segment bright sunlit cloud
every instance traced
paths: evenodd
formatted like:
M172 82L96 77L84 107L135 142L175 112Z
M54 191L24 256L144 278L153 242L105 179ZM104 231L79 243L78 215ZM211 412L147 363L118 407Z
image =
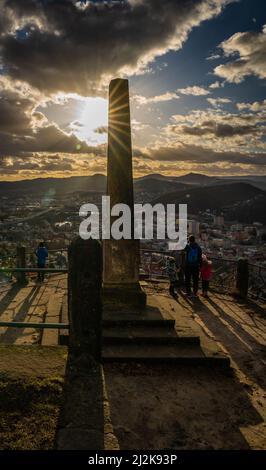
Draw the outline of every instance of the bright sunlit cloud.
M108 103L106 99L96 97L88 97L81 101L77 113L77 118L71 125L72 130L75 135L80 139L86 142L91 145L98 145L107 142L107 133L105 132L108 122Z

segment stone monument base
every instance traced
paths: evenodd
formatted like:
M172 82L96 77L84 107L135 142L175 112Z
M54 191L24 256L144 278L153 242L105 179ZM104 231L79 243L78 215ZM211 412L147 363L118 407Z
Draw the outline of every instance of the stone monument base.
M146 306L146 294L138 282L133 284L108 284L104 284L103 289L103 303L110 308L114 307L116 309L125 307L128 310L131 306L140 309L144 309Z

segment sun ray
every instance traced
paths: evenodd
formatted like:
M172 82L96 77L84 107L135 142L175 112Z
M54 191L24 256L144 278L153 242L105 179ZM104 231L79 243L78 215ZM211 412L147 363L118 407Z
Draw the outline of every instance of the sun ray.
M128 146L115 134L117 133L112 132L109 128L109 133L112 138L127 152L128 152L129 146L128 144Z
M121 101L127 96L126 93L124 93L116 99L111 105L109 108L109 111L114 111L115 109L119 109L119 106L114 106L118 104L116 103L119 103L119 101ZM129 104L125 103L121 106L123 107L127 107L128 105Z
M110 133L113 129L115 134L117 132L123 134L125 134L123 135L128 136L128 131L127 131L116 125L112 124L111 127L109 124L109 131Z

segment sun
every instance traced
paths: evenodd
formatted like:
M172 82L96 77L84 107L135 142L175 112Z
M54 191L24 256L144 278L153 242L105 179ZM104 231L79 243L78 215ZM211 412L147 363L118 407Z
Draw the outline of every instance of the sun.
M90 145L95 146L106 142L107 140L108 109L108 103L106 99L97 97L88 97L81 101L77 114L77 118L72 124L72 129L75 135L81 140L86 141Z

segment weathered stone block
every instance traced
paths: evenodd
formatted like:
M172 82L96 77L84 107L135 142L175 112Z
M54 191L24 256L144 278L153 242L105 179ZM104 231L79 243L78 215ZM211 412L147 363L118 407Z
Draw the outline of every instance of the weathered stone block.
M68 302L70 325L70 347L83 349L96 360L101 358L101 332L102 310L102 247L100 242L92 239L84 240L78 237L71 244L68 251L69 263L68 290Z

